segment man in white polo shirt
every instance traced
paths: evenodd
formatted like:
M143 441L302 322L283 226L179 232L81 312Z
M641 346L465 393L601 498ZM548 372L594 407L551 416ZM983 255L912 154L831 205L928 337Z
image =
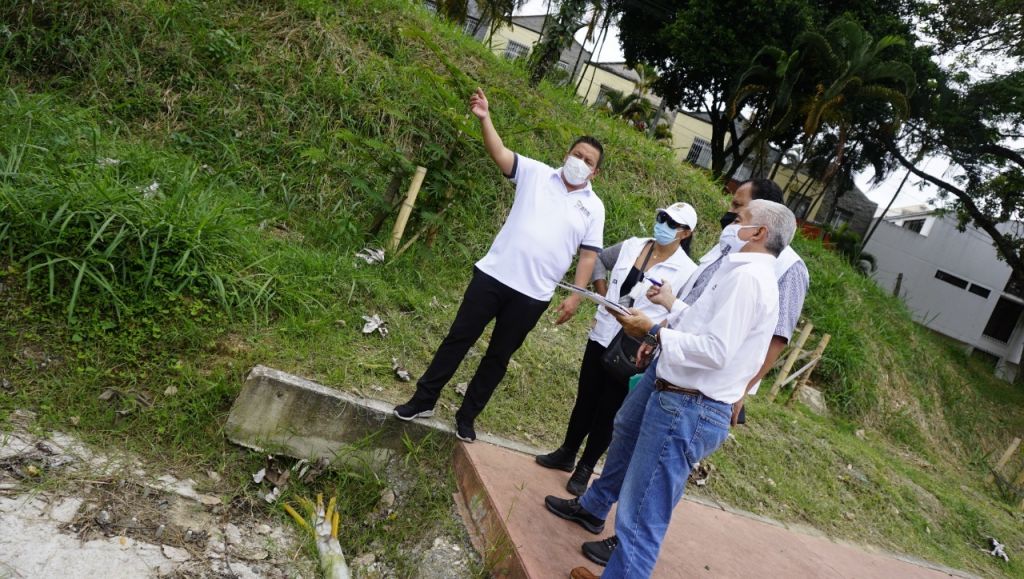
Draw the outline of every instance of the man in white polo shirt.
M456 436L467 443L476 439L474 423L505 374L509 360L547 308L556 286L571 266L574 255L579 252L574 284L582 287L588 284L599 252L603 245L604 206L590 187L590 180L597 174L603 158L603 147L594 137L579 137L569 150L563 166L558 169L514 153L505 147L490 118L488 101L480 88L469 100L471 112L479 118L485 148L504 175L516 184L515 199L509 215L487 254L475 264L473 275L453 324L426 371L418 381L415 394L408 402L395 408L395 416L403 420L430 416L443 388L452 377L468 351L492 319L495 323L489 346L468 386L463 402L456 414ZM573 294L559 305L557 324L563 323L573 316L579 304L580 296Z

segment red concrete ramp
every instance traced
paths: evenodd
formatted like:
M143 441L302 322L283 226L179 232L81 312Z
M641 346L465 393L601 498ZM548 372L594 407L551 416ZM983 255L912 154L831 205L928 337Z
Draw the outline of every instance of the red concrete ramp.
M734 578L797 577L831 578L932 578L967 575L958 571L930 565L796 531L774 524L685 499L677 508L653 577L663 578L698 577ZM460 488L460 504L476 544L497 577L566 578L573 567L583 565L598 573L603 569L588 561L580 552L580 543L610 536L614 531L614 511L607 522L605 533L599 537L548 513L543 504L544 495L569 496L563 488L569 474L536 466L532 456L478 441L473 444L460 443L456 451L455 466Z

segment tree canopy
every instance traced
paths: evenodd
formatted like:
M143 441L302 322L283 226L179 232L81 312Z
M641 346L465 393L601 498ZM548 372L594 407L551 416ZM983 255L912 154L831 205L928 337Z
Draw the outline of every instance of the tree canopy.
M798 109L808 103L823 82L826 86L843 75L834 71L846 62L821 64L832 55L857 59L859 55L847 50L834 50L823 40L816 45L808 45L808 37L816 34L819 39L831 34L829 25L839 21L847 23L837 31L850 36L850 27L860 23L862 34L849 40L863 46L862 38L878 40L887 61L910 63L915 49L913 42L896 43L890 39L911 37L908 21L916 6L911 0L843 1L817 4L806 0L757 0L752 2L699 0L611 0L609 9L620 16L620 39L628 64L645 63L657 68L661 76L654 89L669 105L707 113L712 128L711 149L713 175L730 177L754 150L763 150L769 140L785 151L796 142L808 115ZM751 67L760 64L770 68L764 76L779 76L749 92ZM748 124L754 129L738 135L735 120L745 107L758 109ZM836 110L833 105L822 101L821 112ZM827 74L811 74L807 69L829 69ZM867 72L862 71L852 82L857 83Z

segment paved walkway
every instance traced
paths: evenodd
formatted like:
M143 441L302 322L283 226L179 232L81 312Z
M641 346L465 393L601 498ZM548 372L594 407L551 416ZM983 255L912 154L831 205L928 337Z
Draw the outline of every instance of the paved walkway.
M964 573L852 545L835 542L825 537L793 531L780 525L685 499L678 505L654 574L658 578L701 577L750 577L881 578L922 579L954 576L967 577ZM566 578L573 567L584 565L596 573L602 569L590 562L580 552L580 543L597 539L574 523L562 520L547 512L543 504L544 495L569 496L563 488L569 474L542 468L535 464L532 456L479 441L473 444L460 444L456 464L460 485L468 507L491 546L507 543L516 546L501 555L507 567L497 575L536 578ZM479 524L482 503L494 512L497 523ZM601 537L614 533L614 510Z

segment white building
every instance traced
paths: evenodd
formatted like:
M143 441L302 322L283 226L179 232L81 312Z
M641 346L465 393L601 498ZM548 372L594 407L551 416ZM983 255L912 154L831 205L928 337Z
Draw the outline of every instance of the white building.
M1024 323L1021 315L1024 310L1024 288L1012 282L1010 266L998 259L991 236L969 225L964 232L958 231L956 217L940 215L926 206L914 206L896 210L882 221L864 249L877 259L877 270L873 277L882 288L892 292L899 282L899 294L914 314L917 321L929 328L961 342L971 350L985 352L995 360L996 375L1012 381L1018 370L1024 345ZM1024 222L1009 222L999 227L1004 231L1024 229Z

